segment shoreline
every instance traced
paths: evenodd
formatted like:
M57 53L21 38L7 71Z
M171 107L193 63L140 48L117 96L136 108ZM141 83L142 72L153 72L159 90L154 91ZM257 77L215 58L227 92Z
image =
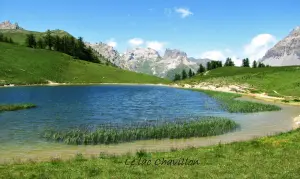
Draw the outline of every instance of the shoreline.
M59 83L48 80L48 83L38 84L34 84L18 85L12 84L4 86L0 86L0 88L24 87L45 86L53 86L51 87L60 86L90 86L95 85L99 86L104 85L112 85L133 86L137 85L146 86L159 86L176 88L187 89L194 89L205 90L222 92L239 94L243 96L247 96L252 98L257 99L264 101L294 106L300 106L300 102L292 102L286 103L281 101L285 99L286 98L270 96L264 93L246 93L240 86L234 85L221 86L221 87L216 86L208 84L206 85L194 85L186 84L182 85L174 84L167 84L159 83L155 84L151 83Z
M261 127L258 124L260 119L265 119L268 121L265 131L262 130L258 132L252 131L246 128L242 131L224 134L219 136L182 139L174 139L176 140L165 139L157 141L153 140L148 140L117 144L117 145L82 146L62 146L58 144L51 145L53 147L46 146L46 148L34 149L31 151L19 151L14 157L9 157L9 152L6 156L7 158L2 161L7 162L15 159L26 160L36 159L39 161L48 161L52 158L58 157L64 159L68 159L78 153L81 153L86 156L97 155L100 151L110 155L120 155L125 154L128 152L134 152L145 149L149 150L151 152L161 151L166 152L170 151L170 149L175 148L185 149L191 146L196 147L201 147L217 145L221 141L225 143L239 142L251 140L254 138L275 135L279 132L286 132L300 127L300 117L299 112L291 109L299 106L294 106L287 103L281 103L281 105L287 106L281 111L269 112L250 114L244 122L243 126L247 126L252 125L252 129ZM168 85L164 84L147 84L125 83L106 83L94 84L96 83L89 84L85 83L83 84L64 84L30 85L33 86L62 86L85 85L138 85L161 86L176 88L191 89L200 89L202 88L180 87L173 84ZM259 99L247 94L240 94L249 98L253 98L258 101L269 103L274 103L274 101ZM21 157L20 153L26 153L27 157ZM229 92L239 94L241 93L229 91L219 91L222 92ZM269 126L272 122L274 126ZM219 90L211 90L215 92ZM20 149L13 149L17 151ZM281 118L276 120L275 118ZM8 147L6 150L10 150ZM286 126L282 128L281 126Z
M56 159L63 160L68 160L74 157L78 154L82 154L83 156L89 158L101 154L116 156L125 155L129 153L133 154L139 151L144 150L148 152L170 152L173 148L183 150L193 147L199 148L217 145L220 143L225 144L229 144L235 142L249 141L257 138L275 136L280 133L287 132L297 129L300 125L300 116L297 110L297 117L294 118L295 114L295 106L285 106L282 111L268 112L247 115L242 121L238 117L233 120L240 122L242 129L224 134L215 136L203 137L194 137L186 139L141 140L130 142L115 144L103 145L70 145L58 143L50 143L45 145L40 145L22 148L8 147L2 148L4 153L1 153L0 165L5 163L10 164L28 162L32 161L39 162L51 161ZM266 119L264 123L260 123L262 119ZM14 151L12 153L8 151Z

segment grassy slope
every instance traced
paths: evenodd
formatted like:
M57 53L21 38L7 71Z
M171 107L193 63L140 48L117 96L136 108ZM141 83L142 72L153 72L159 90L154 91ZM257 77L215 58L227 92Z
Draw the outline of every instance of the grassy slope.
M26 35L31 33L35 35L37 38L37 39L44 36L47 33L43 32L30 31L24 30L11 30L0 29L0 33L3 33L5 37L12 38L13 41L18 44L23 45L25 44L26 36ZM54 30L50 32L52 32L52 35L57 35L63 37L61 36L67 35L71 36L70 34L62 30Z
M298 178L300 174L300 160L298 156L300 155L300 129L294 131L272 137L267 137L245 142L238 142L230 144L199 148L193 148L182 150L172 150L172 152L164 152L150 153L140 152L135 156L108 157L103 155L96 156L94 159L85 159L79 155L74 159L67 161L53 160L49 162L36 163L31 162L20 164L4 165L0 165L0 178L10 179L11 178L83 178L157 178ZM186 166L181 166L155 165L155 161L163 158L167 160L174 159L187 158L200 161L200 165ZM130 166L125 164L126 159L128 164L139 157L151 160L151 165L137 165L137 161L132 164L136 165Z
M300 67L295 66L291 67L281 67L259 68L254 68L232 67L224 67L209 71L207 75L198 75L190 79L185 80L180 83L190 83L190 84L202 82L212 82L215 84L248 84L257 89L268 93L271 95L276 95L273 90L274 90L283 95L296 96L300 96Z
M18 84L26 84L47 83L47 80L58 82L75 83L168 83L167 80L148 75L131 72L112 67L99 64L91 63L85 61L75 60L70 56L59 52L39 49L32 49L21 46L4 43L0 43L0 85L9 83Z

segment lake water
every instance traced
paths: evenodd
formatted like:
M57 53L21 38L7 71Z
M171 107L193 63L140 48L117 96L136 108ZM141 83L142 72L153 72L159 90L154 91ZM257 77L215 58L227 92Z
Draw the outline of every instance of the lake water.
M157 120L171 120L179 118L189 118L197 116L214 115L220 115L227 112L220 109L217 101L202 93L165 87L145 86L61 86L57 87L27 87L5 88L0 88L0 103L33 103L39 107L32 109L0 113L0 142L11 142L26 143L39 141L40 134L46 129L53 127L61 129L85 125L118 124L118 125Z
M130 86L104 85L102 86L86 86L26 87L0 88L0 103L33 103L39 107L32 109L0 113L0 158L32 156L51 156L54 150L62 155L71 154L80 151L86 152L90 150L96 153L105 148L105 151L116 151L121 148L113 148L105 146L72 146L48 142L41 138L41 135L45 130L53 127L63 129L84 125L118 124L121 125L147 121L160 120L188 119L201 116L220 116L229 117L241 124L241 130L236 132L238 135L232 133L214 138L215 142L227 136L226 140L233 140L238 137L253 135L265 135L270 132L274 132L291 129L292 125L292 117L296 114L299 109L283 106L284 111L269 113L243 114L230 114L220 108L219 102L211 98L203 93L180 89L157 86ZM193 145L207 143L204 139L196 139L197 142L182 140L155 141L151 140L145 143L142 141L135 142L139 145L125 144L119 144L123 151L142 147L151 148L165 148L177 146Z

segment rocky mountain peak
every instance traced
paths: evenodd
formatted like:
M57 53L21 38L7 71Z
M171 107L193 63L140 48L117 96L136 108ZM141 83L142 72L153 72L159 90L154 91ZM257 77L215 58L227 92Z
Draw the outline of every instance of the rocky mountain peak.
M14 23L13 25L10 21L5 21L1 23L0 24L0 29L23 29L19 27L18 23Z
M185 52L175 49L168 49L168 47L165 51L164 56L164 58L178 58L179 56L182 57L187 57L187 54Z
M300 65L300 27L298 26L291 31L288 36L283 39L277 43L274 47L267 51L267 52L261 61L266 64L268 64L272 66L285 66L296 65Z
M143 48L139 47L128 49L125 53L121 54L117 53L114 53L114 49L106 44L100 42L95 44L90 45L92 48L110 60L111 62L120 67L128 70L143 73L154 75L161 77L165 77L173 79L175 73L180 73L183 69L187 70L191 69L195 72L198 68L200 63L204 62L200 59L196 61L190 61L185 52L175 49L166 49L166 50L162 58L159 53L159 52L154 49L150 48Z
M127 58L125 58L125 60L128 59L126 60L139 59L146 59L150 60L152 59L156 59L160 57L159 53L155 50L151 48L145 48L135 47L137 48L127 50L124 54Z
M120 56L118 52L113 47L108 45L108 44L101 42L97 43L93 43L95 44L90 43L86 43L86 45L90 47L99 54L100 54L107 59L112 63L118 66L122 67L122 63L120 61Z
M290 35L300 35L300 26L298 26L294 28L290 33Z

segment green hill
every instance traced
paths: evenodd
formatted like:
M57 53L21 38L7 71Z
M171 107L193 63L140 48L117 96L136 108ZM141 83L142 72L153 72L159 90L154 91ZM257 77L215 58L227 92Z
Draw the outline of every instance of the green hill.
M189 79L178 82L181 83L192 84L196 84L202 82L209 82L215 84L247 84L259 91L267 92L270 95L278 95L277 93L284 95L293 96L300 96L300 67L296 66L291 66L287 67L276 67L256 68L234 67L224 67L215 69L208 72L203 75L199 74Z
M4 29L0 29L0 33L2 33L5 37L12 38L13 41L18 44L23 45L25 44L26 36L26 35L30 34L34 34L37 40L38 39L44 36L45 36L46 32L42 32L30 31L22 29L7 29L9 30ZM61 37L65 35L71 36L72 35L67 32L62 30L52 30L51 33L53 36L57 35Z
M127 71L102 64L92 63L80 60L74 60L71 56L59 52L41 49L33 49L22 46L5 43L0 43L0 85L9 84L28 84L47 83L48 80L60 83L167 83L170 81L153 76Z

